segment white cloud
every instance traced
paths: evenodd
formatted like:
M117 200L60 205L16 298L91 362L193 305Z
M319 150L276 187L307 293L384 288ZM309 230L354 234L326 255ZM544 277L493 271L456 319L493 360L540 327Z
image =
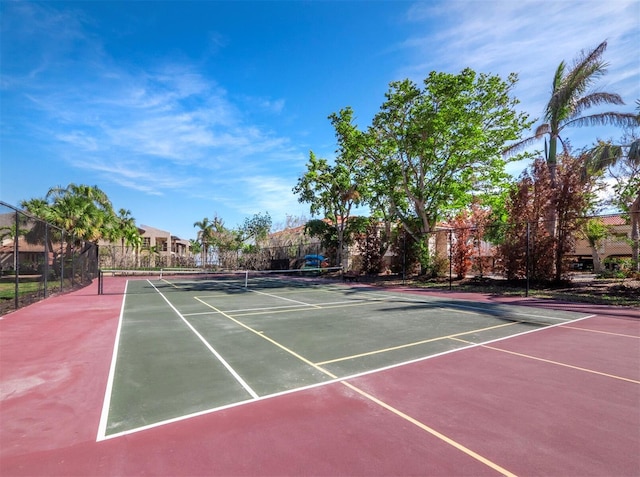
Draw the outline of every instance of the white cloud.
M438 28L425 36L408 38L401 47L414 49L413 59L430 58L430 62L418 61L409 67L415 71L434 63L457 70L463 65L467 65L482 71L504 74L514 72L521 74L523 81L528 76L549 78L546 82L550 85L550 76L561 60L571 61L582 49L590 49L606 39L613 45L631 31L637 40L638 3L633 0L626 1L598 2L592 1L552 2L528 1L514 2L504 1L460 1L446 2L446 8L435 9L427 4L418 3L411 10L426 13L413 20L428 19L442 24ZM620 45L608 53L611 59L618 58ZM637 50L630 49L631 45L624 45L626 53L634 53L637 63Z
M261 212L268 211L273 218L283 218L287 215L303 215L308 212L308 205L299 203L296 198L292 193L292 182L289 180L280 176L257 175L240 178L239 183L243 184L242 189L248 195L238 197L235 204L238 211L245 215L249 215Z
M592 0L560 1L479 1L466 0L437 3L417 2L408 11L408 20L412 26L424 24L427 32L409 36L398 48L408 54L409 61L399 72L398 77L408 77L420 83L431 70L458 72L467 66L479 71L505 76L512 72L518 73L519 80L514 93L521 101L520 110L528 112L532 119L541 118L551 90L552 76L562 60L570 66L582 51L591 50L606 39L608 46L603 58L610 64L607 75L595 86L601 90L619 93L628 105L623 108L610 106L603 110L634 111L634 100L640 96L640 64L637 46L640 42L640 29L638 23L640 4L635 0L614 0L610 2L600 2ZM587 145L597 137L611 134L611 128L574 128L566 133L581 139L575 141L575 146Z
M48 135L58 140L58 149L76 165L84 163L84 154L89 153L112 166L105 177L120 185L144 192L155 193L154 181L159 182L159 188L181 189L186 180L181 174L194 173L177 166L191 166L197 169L216 170L224 169L224 175L236 175L247 170L247 161L251 161L250 169L268 168L273 162L281 166L298 161L301 156L289 139L250 123L251 118L227 99L226 92L194 70L192 66L173 64L162 69L163 73L131 72L115 69L95 80L95 76L81 77L66 89L42 87L28 95L31 101L40 111L48 116ZM173 181L161 181L157 175L150 175L143 181L132 181L126 164L133 160L140 169L157 169L159 160L163 161L164 167L172 170ZM285 106L283 101L270 102L263 99L256 101L256 108L280 110ZM96 166L95 171L107 172Z

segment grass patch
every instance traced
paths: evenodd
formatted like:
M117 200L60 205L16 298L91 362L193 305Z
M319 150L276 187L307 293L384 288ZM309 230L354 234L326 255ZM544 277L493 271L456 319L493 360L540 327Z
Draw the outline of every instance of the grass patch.
M4 300L15 299L15 282L10 282L2 281L0 284L0 299ZM26 295L27 294L38 293L39 289L41 288L41 284L38 282L24 282L20 281L18 287L18 296Z
M34 279L21 277L18 286L18 296L21 297L28 295L34 295L43 294L44 288L44 284L37 278ZM10 280L6 279L9 277L4 277L0 282L0 300L13 300L15 297L15 286L14 277L10 277ZM59 279L57 280L49 280L47 283L47 288L48 294L57 293L61 288ZM69 282L65 280L64 286L71 289Z

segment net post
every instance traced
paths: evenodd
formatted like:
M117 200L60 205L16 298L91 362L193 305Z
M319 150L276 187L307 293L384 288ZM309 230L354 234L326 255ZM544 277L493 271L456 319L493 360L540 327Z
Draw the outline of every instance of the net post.
M247 289L248 287L248 272L249 274L248 270L245 270L245 283L244 288Z
M103 273L101 269L99 269L98 272L98 295L103 295L103 287L102 289L103 281Z

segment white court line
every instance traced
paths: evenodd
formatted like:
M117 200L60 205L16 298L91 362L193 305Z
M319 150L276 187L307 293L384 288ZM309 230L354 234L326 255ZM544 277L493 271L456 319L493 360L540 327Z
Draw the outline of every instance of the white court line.
M216 357L223 365L234 377L242 386L255 400L259 396L230 365L226 361L188 321L166 297L155 286L152 282L148 280L149 283L159 294L181 319L192 331L200 340Z
M97 441L105 440L106 429L114 380L116 363L119 346L120 337L123 320L125 303L129 281L128 279L126 283L121 307L112 357L103 404L98 430Z

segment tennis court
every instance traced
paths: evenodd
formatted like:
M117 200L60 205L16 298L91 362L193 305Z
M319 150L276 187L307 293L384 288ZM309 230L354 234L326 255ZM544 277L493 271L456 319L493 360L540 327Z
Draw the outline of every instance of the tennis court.
M73 437L55 436L67 444L43 445L43 435L7 446L10 431L17 439L21 425L3 405L2 475L485 475L637 475L640 471L640 315L636 311L565 305L399 289L387 290L313 277L284 274L206 276L169 274L143 277L106 277L101 284L103 295L86 297L85 307L104 310L102 350L111 336L111 346L92 373L90 391L69 387L65 401L91 417ZM1 322L3 331L18 320L12 315ZM89 326L75 315L73 327ZM34 448L47 447L34 462ZM88 359L78 350L78 361L84 364ZM16 375L25 364L16 359ZM3 383L9 378L3 361ZM92 427L93 443L86 437ZM57 419L48 415L49 427Z
M289 274L271 274L247 280L242 274L172 276L166 274L163 278L135 280L128 283L114 370L112 390L105 430L106 436L205 411L346 378L480 343L580 318L580 314L529 310L513 306L483 305L439 298L425 298L326 283L318 279L293 277Z

